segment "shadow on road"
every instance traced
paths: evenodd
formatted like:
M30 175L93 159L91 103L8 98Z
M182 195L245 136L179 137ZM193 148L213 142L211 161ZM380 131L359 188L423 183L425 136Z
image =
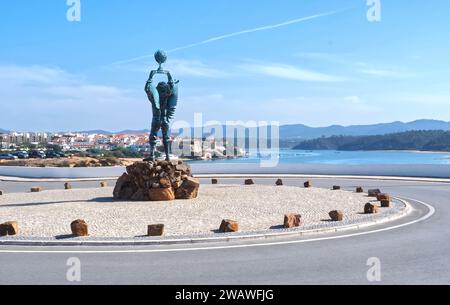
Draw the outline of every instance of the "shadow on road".
M77 200L57 201L43 202L21 203L5 205L1 205L0 208L19 207L30 207L34 206L51 205L57 204L72 203L94 202L99 203L111 203L115 202L112 197L98 197L100 198L96 198L89 200Z

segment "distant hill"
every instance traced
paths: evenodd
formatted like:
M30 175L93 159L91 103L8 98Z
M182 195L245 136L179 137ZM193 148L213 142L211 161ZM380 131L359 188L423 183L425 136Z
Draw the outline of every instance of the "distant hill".
M407 123L399 122L386 123L370 125L356 125L346 126L334 125L326 127L310 127L302 124L294 125L284 125L280 126L280 139L285 143L292 143L297 144L299 140L304 140L313 139L321 137L328 137L337 135L350 136L379 135L418 130L439 130L450 131L450 122L435 120L427 120L423 119ZM103 134L107 135L121 133L146 133L150 131L147 128L142 130L126 130L115 132L100 130L94 130L78 131L84 133L90 133ZM177 132L177 130L173 130L173 134Z
M151 131L148 129L144 129L142 130L124 130L117 133L123 134L126 133L148 133Z
M280 126L280 139L286 142L292 143L293 142L298 143L298 140L304 140L313 139L321 137L327 137L339 135L348 136L379 135L418 130L439 130L450 131L450 122L434 120L419 120L408 123L397 122L368 125L356 125L346 126L334 125L326 127L310 127L302 124L294 125L284 125ZM226 134L226 127L223 125L223 133ZM193 128L191 132L193 134ZM173 132L177 132L174 129Z
M83 131L74 131L74 133L91 134L99 134L108 135L113 134L112 132L103 130L85 130Z
M450 131L450 122L434 120L419 120L408 123L397 122L369 125L359 125L345 126L335 125L327 127L318 127L316 128L303 125L285 125L280 127L280 139L313 139L321 137L328 137L337 135L350 136L375 135L379 135L417 130L439 130Z
M432 151L450 151L450 131L408 131L408 132L369 136L339 136L325 137L304 141L294 147L294 149L305 150L336 150L347 151L376 150L409 150Z

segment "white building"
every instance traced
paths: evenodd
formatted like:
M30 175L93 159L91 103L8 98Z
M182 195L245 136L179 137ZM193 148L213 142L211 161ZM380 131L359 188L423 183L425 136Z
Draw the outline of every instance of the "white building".
M9 147L10 145L16 146L24 144L41 143L47 143L50 141L51 135L48 133L23 133L11 132L13 133L5 134L1 134L0 142L2 147L5 146Z

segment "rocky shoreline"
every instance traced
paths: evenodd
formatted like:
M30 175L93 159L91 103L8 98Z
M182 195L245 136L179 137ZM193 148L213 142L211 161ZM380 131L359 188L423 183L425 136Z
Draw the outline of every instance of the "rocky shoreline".
M37 159L15 160L0 160L0 166L10 167L14 166L25 167L33 167L42 168L46 167L69 168L75 168L98 167L128 166L139 160L140 159L126 158L113 158L109 157L105 158L77 157L67 157L69 158L49 159Z

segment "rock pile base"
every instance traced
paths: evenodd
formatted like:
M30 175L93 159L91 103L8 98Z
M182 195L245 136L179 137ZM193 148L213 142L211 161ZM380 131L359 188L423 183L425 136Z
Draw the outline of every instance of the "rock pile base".
M192 199L197 198L200 184L198 180L192 177L192 171L190 166L181 161L158 161L154 162L137 162L126 168L126 172L117 181L113 194L115 200L134 201L170 201L176 199Z

